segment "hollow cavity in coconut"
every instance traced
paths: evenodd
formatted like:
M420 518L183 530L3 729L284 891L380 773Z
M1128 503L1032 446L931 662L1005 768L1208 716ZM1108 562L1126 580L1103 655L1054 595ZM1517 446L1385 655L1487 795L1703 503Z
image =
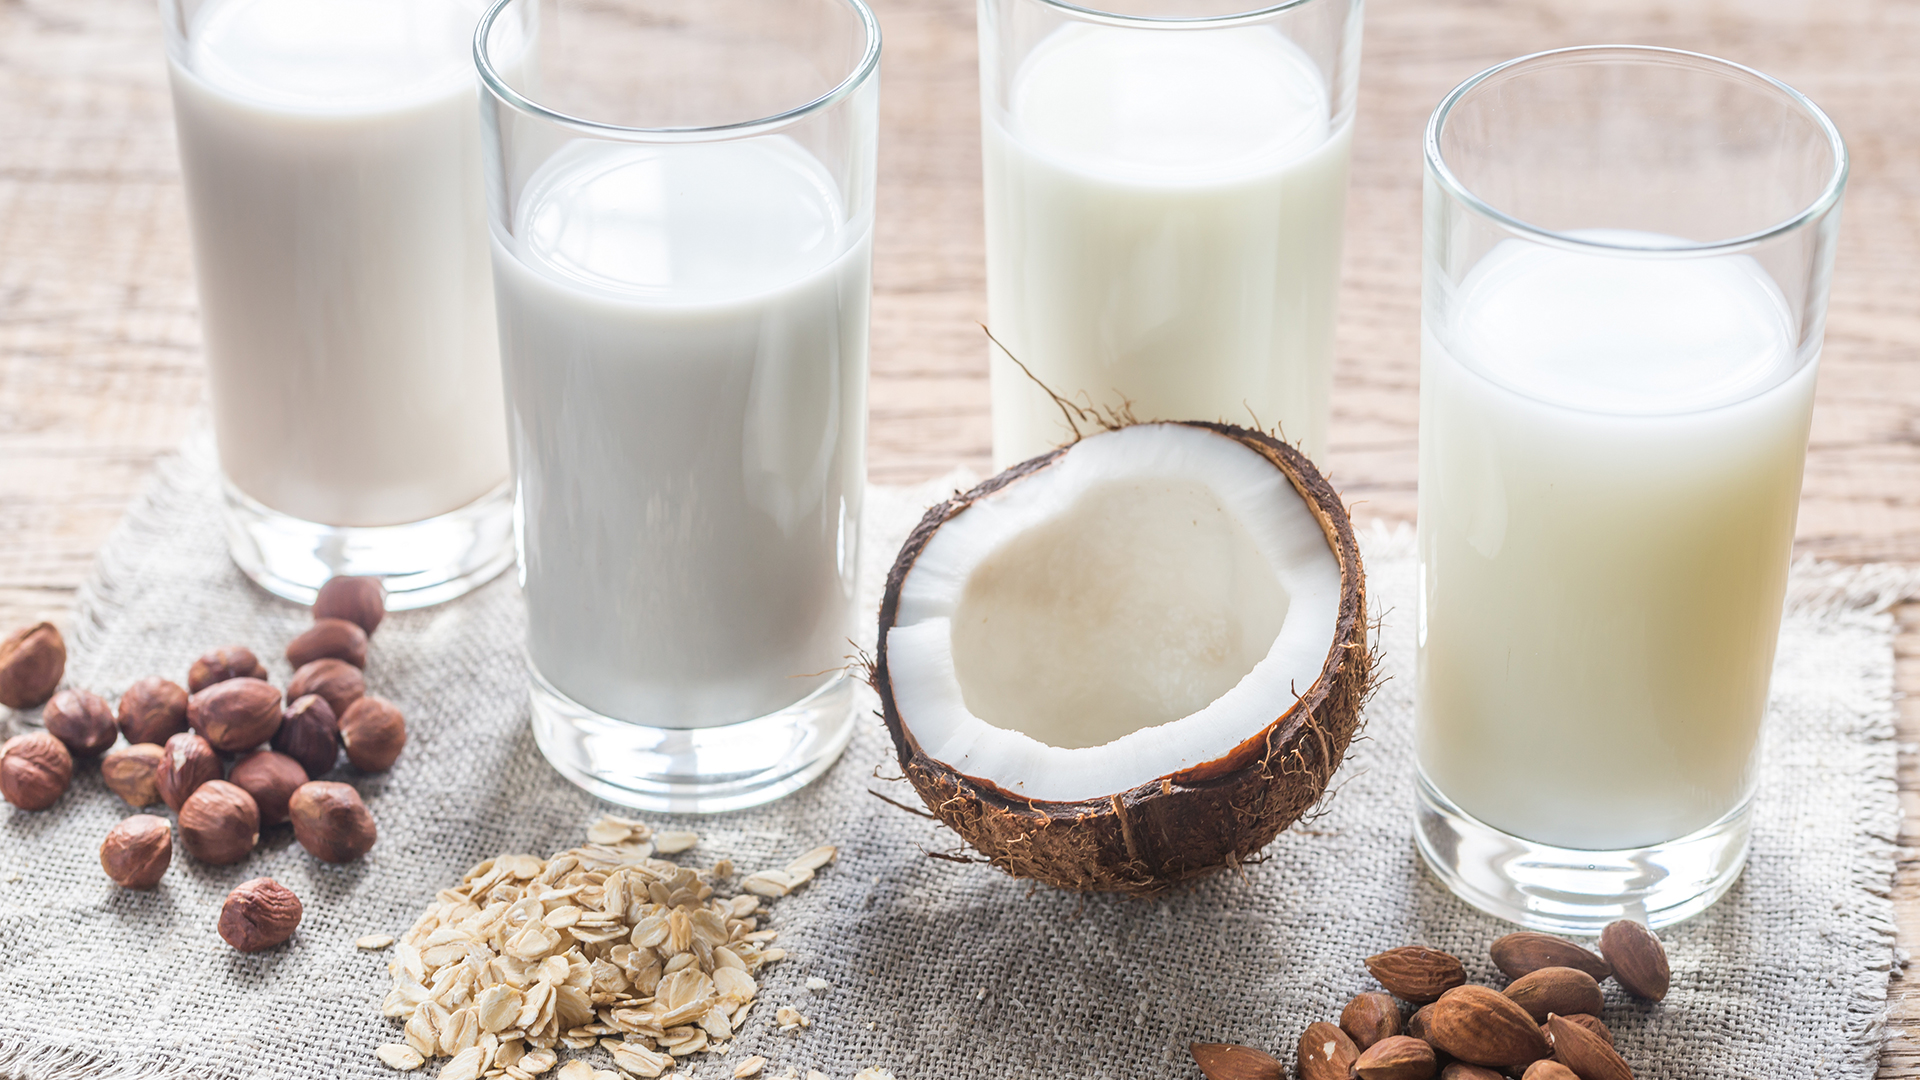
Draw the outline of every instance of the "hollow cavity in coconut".
M898 554L881 608L874 680L902 768L929 808L997 867L1062 887L1149 894L1252 856L1319 799L1353 735L1369 678L1363 573L1349 520L1335 492L1301 453L1261 433L1218 423L1153 423L1097 434L1020 465L930 510Z

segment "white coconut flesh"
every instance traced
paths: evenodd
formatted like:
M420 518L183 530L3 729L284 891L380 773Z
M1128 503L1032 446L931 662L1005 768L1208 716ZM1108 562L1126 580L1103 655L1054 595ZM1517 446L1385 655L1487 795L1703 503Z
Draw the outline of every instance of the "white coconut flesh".
M896 618L886 637L889 683L901 723L930 758L1017 795L1052 802L1101 798L1222 757L1281 717L1317 680L1334 644L1341 587L1340 566L1319 523L1285 475L1265 457L1232 438L1184 425L1143 424L1082 440L1044 467L980 499L937 529L901 582Z

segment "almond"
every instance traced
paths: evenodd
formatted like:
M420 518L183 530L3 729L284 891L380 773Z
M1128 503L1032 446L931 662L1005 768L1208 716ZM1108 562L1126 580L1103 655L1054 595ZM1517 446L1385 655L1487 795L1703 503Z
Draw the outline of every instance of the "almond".
M1339 1026L1351 1037L1358 1048L1365 1050L1383 1039L1403 1034L1399 1005L1387 994L1370 992L1357 995L1343 1009Z
M1432 1014L1432 1004L1417 1009L1407 1020L1405 1033L1409 1035L1431 1043L1430 1033L1427 1029L1427 1022Z
M1580 945L1552 935L1523 930L1496 939L1490 949L1493 964L1512 980L1546 967L1569 967L1584 971L1597 981L1607 979L1613 973L1606 960Z
M1523 1075L1523 1080L1582 1080L1582 1078L1564 1065L1549 1059L1544 1059L1531 1064Z
M1441 1071L1441 1080L1506 1080L1505 1076L1497 1070L1463 1062L1451 1062Z
M1602 1006L1602 993L1595 979L1585 972L1569 967L1546 967L1527 974L1516 980L1505 989L1505 995L1526 1009L1536 1023L1544 1023L1548 1014L1597 1014Z
M1359 1051L1350 1038L1339 1028L1329 1023L1317 1022L1310 1025L1300 1037L1297 1050L1297 1068L1299 1080L1349 1080L1352 1068L1359 1056Z
M1548 1030L1553 1042L1553 1056L1582 1080L1633 1080L1632 1071L1610 1044L1593 1031L1556 1014L1548 1018Z
M1434 1004L1426 1024L1429 1039L1435 1047L1469 1063L1501 1067L1525 1066L1552 1053L1551 1047L1537 1025L1522 1007L1496 990L1480 986L1459 986L1447 992Z
M1280 1061L1261 1051L1239 1044L1194 1042L1189 1045L1190 1052L1201 1071L1209 1080L1284 1080L1284 1067Z
M1643 926L1630 920L1618 920L1605 927L1599 941L1599 951L1612 966L1614 979L1631 994L1644 999L1658 1001L1665 997L1670 984L1670 967L1664 948L1653 934Z
M1609 1029L1599 1017L1591 1014L1570 1014L1561 1018L1584 1027L1598 1035L1610 1046L1614 1045L1614 1040ZM1551 1037L1547 1024L1543 1022L1541 1026L1544 1033L1548 1031L1550 1042Z
M1423 1041L1409 1036L1395 1035L1381 1040L1363 1052L1352 1067L1353 1074L1363 1080L1430 1080L1437 1072L1437 1060L1433 1048Z
M1421 946L1405 946L1368 957L1365 961L1367 969L1388 991L1401 998L1417 1004L1432 1003L1448 990L1465 984L1466 978L1462 963L1451 954Z

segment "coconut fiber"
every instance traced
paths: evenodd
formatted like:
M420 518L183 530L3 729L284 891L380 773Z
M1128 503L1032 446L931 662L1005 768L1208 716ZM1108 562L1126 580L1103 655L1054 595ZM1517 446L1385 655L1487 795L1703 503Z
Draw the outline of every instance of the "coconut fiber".
M903 1080L1199 1077L1184 1049L1190 1040L1248 1042L1286 1058L1308 1022L1335 1019L1351 994L1375 988L1360 960L1387 947L1420 942L1458 953L1476 980L1495 980L1485 946L1508 927L1457 902L1420 869L1411 837L1411 536L1379 531L1363 537L1370 596L1382 621L1383 683L1321 815L1283 834L1256 864L1210 877L1154 901L1060 892L931 855L956 851L955 836L875 795L915 805L878 719L866 716L842 762L813 786L769 808L673 822L703 837L682 863L773 867L821 842L840 845L840 859L772 911L789 959L762 970L762 994L729 1059L694 1058L694 1076L721 1077L750 1053L768 1057L767 1077L816 1068L836 1080L877 1065ZM390 614L372 644L368 683L407 711L412 739L390 774L353 775L381 828L368 857L343 867L318 864L278 828L244 864L215 869L181 855L154 893L123 892L106 881L95 858L100 839L125 810L86 765L56 807L40 814L0 806L0 1077L391 1077L371 1051L401 1034L378 1010L388 984L384 955L354 948L362 934L402 934L434 893L491 854L570 848L607 806L574 789L543 762L528 731L520 601L511 573L465 599L431 610ZM1640 1078L1869 1077L1874 1073L1895 957L1890 889L1897 832L1891 603L1914 590L1907 570L1797 566L1779 656L1751 863L1739 885L1709 913L1664 932L1674 972L1672 993L1658 1006L1627 1001L1609 984L1605 1018ZM229 642L252 645L282 686L290 673L278 650L308 623L307 612L252 588L224 556L212 454L203 440L168 462L109 542L80 601L68 680L111 696L149 673L180 679L199 651ZM289 946L242 956L215 936L220 901L236 882L267 874L303 899L306 917ZM869 613L892 555L923 509L961 483L872 492L862 555ZM812 1026L781 1035L772 1016L779 1005L794 1005ZM27 719L0 714L9 735Z

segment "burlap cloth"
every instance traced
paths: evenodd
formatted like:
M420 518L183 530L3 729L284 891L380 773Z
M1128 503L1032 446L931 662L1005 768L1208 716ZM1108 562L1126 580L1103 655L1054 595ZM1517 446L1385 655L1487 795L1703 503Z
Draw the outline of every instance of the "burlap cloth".
M878 1064L902 1079L1198 1077L1184 1050L1189 1039L1245 1041L1287 1057L1300 1031L1372 985L1359 961L1384 947L1419 941L1457 952L1477 978L1492 977L1485 945L1508 927L1457 902L1420 869L1410 836L1410 570L1406 533L1368 537L1368 581L1384 623L1385 682L1323 816L1275 841L1263 862L1154 903L1065 894L924 854L954 848L953 835L872 796L875 789L909 802L877 719L865 719L843 761L815 785L769 808L685 822L704 838L686 860L769 867L822 841L840 845L841 859L774 911L790 959L765 971L763 996L729 1060L695 1059L695 1076L721 1077L750 1052L769 1057L768 1077L816 1067L837 1080ZM353 866L320 865L277 829L242 866L206 868L181 855L155 893L123 892L104 879L94 853L123 808L89 768L49 813L0 809L0 1074L12 1077L377 1077L391 1075L370 1053L400 1031L379 1015L386 957L354 948L359 935L403 932L434 893L487 855L571 847L606 806L570 786L542 761L529 734L520 651L523 612L511 574L458 603L389 617L375 640L368 680L410 715L412 740L391 774L353 776L381 825L379 846ZM1752 861L1740 885L1711 912L1665 934L1675 973L1672 994L1658 1007L1610 996L1606 1017L1641 1078L1868 1077L1875 1071L1895 950L1890 892L1897 828L1890 602L1913 590L1906 570L1800 566L1783 632ZM210 453L202 442L167 464L105 548L80 604L69 680L111 695L147 673L181 678L198 651L227 642L252 643L284 684L278 650L309 618L246 583L224 556ZM290 946L249 957L230 950L214 934L219 902L236 881L271 874L303 897L307 916ZM944 489L874 491L863 554L870 611L881 571L922 508ZM782 1036L771 1018L786 1003L813 1019L812 1028Z

